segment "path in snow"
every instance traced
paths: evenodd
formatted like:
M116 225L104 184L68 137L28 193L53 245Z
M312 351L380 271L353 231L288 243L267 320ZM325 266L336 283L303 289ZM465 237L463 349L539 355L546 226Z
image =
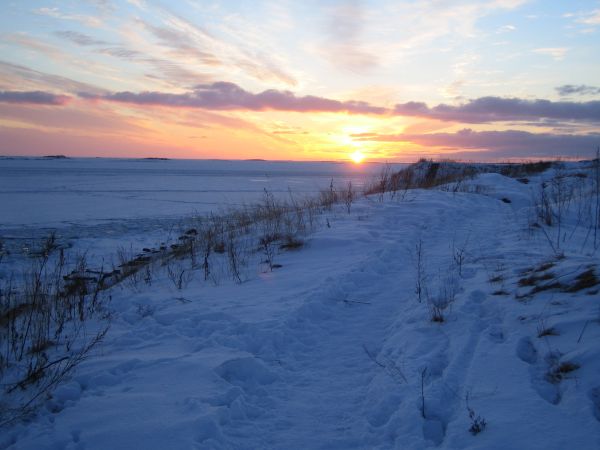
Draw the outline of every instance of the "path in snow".
M400 367L389 366L391 360L380 354L392 325L407 312L407 307L415 306L413 257L410 252L419 236L426 236L426 245L436 260L449 255L448 227L452 226L458 240L465 241L467 234L476 243L493 231L495 236L502 235L502 225L511 226L502 207L487 209L486 213L472 214L472 199L465 201L456 200L459 206L448 210L446 202L425 211L409 203L390 205L375 214L374 222L368 225L371 234L381 245L335 277L326 279L320 290L305 301L295 325L290 323L288 333L306 345L286 348L276 356L279 366L273 371L278 374L275 381L259 389L269 402L260 410L264 397L247 389L244 393L261 413L246 420L231 420L223 433L235 437L234 444L242 447L254 436L262 436L261 446L272 448L364 448L371 445L393 445L392 436L387 436L380 427L386 424L399 405L393 389L379 404L369 405L369 393L374 379L383 373L397 384L410 383ZM432 363L450 365L432 376L444 376L444 382L459 391L480 336L486 327L486 322L475 321L469 330L456 359L449 363L441 350ZM445 394L430 415L431 424L424 427L425 437L435 441L443 440L443 431L460 403L459 393ZM463 307L469 314L480 314L477 308L483 297L475 293ZM443 337L446 352L451 344ZM369 357L365 348L376 358L377 363ZM411 217L411 209L420 212ZM307 307L311 313L302 314ZM440 411L437 418L433 411ZM437 431L441 425L442 435Z

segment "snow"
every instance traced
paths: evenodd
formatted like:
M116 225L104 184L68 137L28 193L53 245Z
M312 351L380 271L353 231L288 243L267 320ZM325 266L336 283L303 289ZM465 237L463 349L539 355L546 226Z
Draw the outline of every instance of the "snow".
M538 186L553 173L532 176L528 185L497 174L482 174L465 184L464 191L411 189L404 198L363 198L354 203L349 215L342 206L324 214L319 229L307 236L304 248L276 254L281 268L267 272L259 257L246 266L244 283L236 284L222 273L217 282L205 282L199 270L181 292L159 271L151 285L117 285L110 290L114 317L108 336L67 382L58 388L34 417L6 428L0 438L0 447L19 449L59 448L114 449L208 448L213 449L273 448L381 449L470 448L587 449L600 448L600 298L593 288L570 293L551 288L530 295L531 287L518 285L524 277L549 273L569 287L587 266L598 266L598 257L571 216L565 222L572 237L561 242L564 257L558 257L541 231L530 228L531 202ZM449 287L457 294L445 310L443 323L431 322L427 301L418 302L415 292L415 244L421 240L428 288L431 298L443 297ZM567 360L580 366L552 381L547 374ZM473 436L468 408L487 422L484 430ZM454 256L462 248L466 256L459 272ZM542 329L552 328L555 334L538 337ZM549 261L553 267L540 270Z

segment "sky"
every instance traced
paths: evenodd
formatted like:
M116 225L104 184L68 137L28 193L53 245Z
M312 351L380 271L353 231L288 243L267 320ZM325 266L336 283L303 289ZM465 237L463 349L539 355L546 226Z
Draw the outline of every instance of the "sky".
M375 0L231 1L71 0L53 1L5 0L0 18L0 155L59 155L91 157L156 157L202 159L348 160L354 157L385 161L413 161L422 157L490 161L550 158L583 158L593 156L600 143L600 1L494 0L445 0L397 1Z

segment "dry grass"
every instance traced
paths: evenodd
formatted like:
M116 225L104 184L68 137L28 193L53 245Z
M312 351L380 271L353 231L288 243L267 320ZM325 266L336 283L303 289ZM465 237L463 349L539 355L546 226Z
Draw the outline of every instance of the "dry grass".
M579 364L570 361L566 361L561 363L553 365L547 373L546 378L547 381L553 384L557 384L567 377L568 374L580 368Z
M565 288L565 292L578 292L584 289L592 288L600 283L600 279L596 276L594 268L592 267L578 275L575 279L575 281L572 285Z

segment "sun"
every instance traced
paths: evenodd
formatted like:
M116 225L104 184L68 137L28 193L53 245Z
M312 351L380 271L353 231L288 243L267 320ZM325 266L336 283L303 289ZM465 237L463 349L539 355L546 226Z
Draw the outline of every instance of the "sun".
M350 155L350 156L352 160L355 164L359 164L364 160L365 156L361 151L357 150L355 152Z

